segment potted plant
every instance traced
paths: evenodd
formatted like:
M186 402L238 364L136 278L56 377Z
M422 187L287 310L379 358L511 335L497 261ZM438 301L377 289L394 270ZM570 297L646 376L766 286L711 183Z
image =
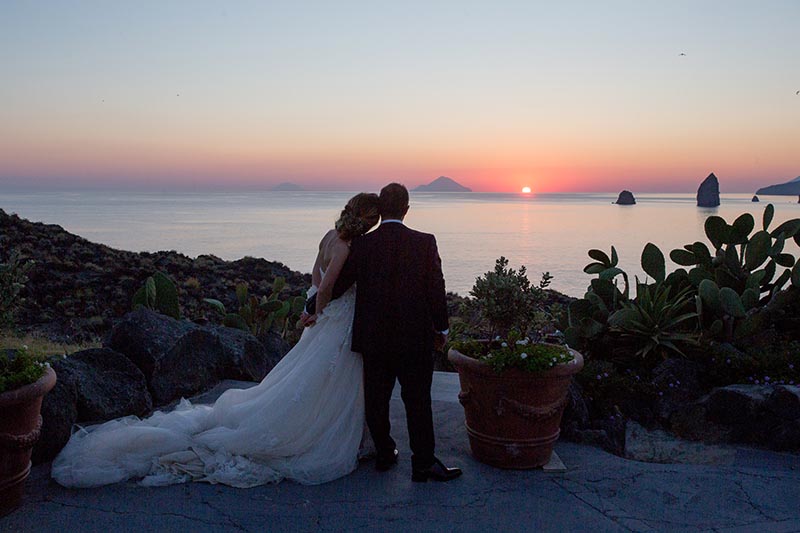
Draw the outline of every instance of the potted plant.
M0 517L8 514L18 506L21 500L25 480L29 474L31 466L31 452L34 445L39 439L42 421L40 410L43 396L52 389L56 381L55 373L48 364L36 361L24 347L18 350L8 350L4 353L0 353Z
M568 388L573 376L583 368L582 355L566 346L536 341L537 335L529 333L536 313L540 312L543 290L549 282L550 274L545 274L539 287L532 287L522 266L518 272L508 268L508 261L502 257L496 261L495 270L477 279L471 293L493 340L455 342L448 352L448 358L458 372L461 388L459 399L465 409L466 427L473 456L482 462L504 468L535 468L547 463L560 433L560 422L567 399Z

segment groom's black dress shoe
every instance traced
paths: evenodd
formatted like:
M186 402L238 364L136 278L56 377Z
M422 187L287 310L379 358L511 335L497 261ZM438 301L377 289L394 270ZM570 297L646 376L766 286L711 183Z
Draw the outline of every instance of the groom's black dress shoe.
M417 482L425 482L430 479L436 481L448 481L459 477L462 473L461 469L457 468L447 468L440 460L436 459L434 464L430 467L426 469L412 469L412 481Z
M376 458L376 462L375 466L376 470L380 472L384 472L389 470L396 465L398 461L398 457L399 453L397 449L395 449L389 454L379 454Z

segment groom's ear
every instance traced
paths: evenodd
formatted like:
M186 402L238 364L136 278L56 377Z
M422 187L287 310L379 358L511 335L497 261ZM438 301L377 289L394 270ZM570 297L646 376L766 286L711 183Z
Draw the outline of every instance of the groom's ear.
M410 208L410 205L407 205L404 209L403 213L403 217L405 217L407 214Z

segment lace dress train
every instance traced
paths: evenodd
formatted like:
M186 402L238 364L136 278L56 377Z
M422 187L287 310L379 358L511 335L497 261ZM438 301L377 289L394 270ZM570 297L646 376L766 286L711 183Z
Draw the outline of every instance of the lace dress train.
M171 412L156 412L144 420L132 416L77 430L52 464L52 477L64 487L94 487L137 477L143 485L164 485L195 480L241 487L249 487L289 479L305 484L321 484L346 475L357 467L359 455L368 453L361 444L365 432L362 366L361 355L349 351L355 295L352 287L345 295L329 304L315 326L304 331L298 343L258 385L248 389L231 389L222 394L213 405L193 405L185 399Z

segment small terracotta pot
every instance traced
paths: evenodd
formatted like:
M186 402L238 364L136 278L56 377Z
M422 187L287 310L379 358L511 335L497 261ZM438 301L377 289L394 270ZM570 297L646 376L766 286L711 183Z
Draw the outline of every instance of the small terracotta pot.
M40 412L43 396L53 388L56 382L56 374L49 366L42 377L34 383L0 394L0 517L8 514L20 505L25 481L31 470L31 452L34 445L39 440L42 422Z
M541 467L549 461L554 445L560 435L560 422L567 400L568 387L574 375L583 368L583 357L579 352L569 349L574 359L569 363L561 364L542 372L534 373L516 369L510 369L498 374L488 364L462 354L454 349L450 349L447 357L458 371L461 387L459 399L465 409L466 427L472 452L476 459L487 464L501 468L522 469Z

